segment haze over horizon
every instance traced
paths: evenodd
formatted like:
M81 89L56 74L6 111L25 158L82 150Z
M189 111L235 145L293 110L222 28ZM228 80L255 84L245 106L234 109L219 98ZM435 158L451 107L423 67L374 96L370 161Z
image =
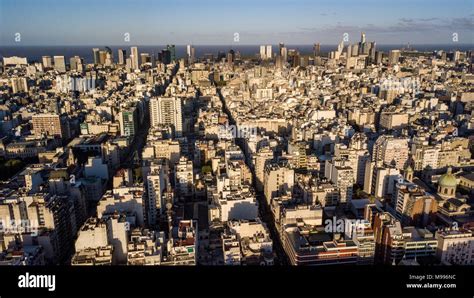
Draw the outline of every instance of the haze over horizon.
M281 0L272 1L268 0L255 1L245 0L239 2L208 0L199 2L187 0L165 1L136 0L107 0L98 2L90 0L73 0L69 1L51 0L38 1L30 0L2 0L0 4L0 44L5 46L62 45L159 45L163 44L228 45L249 45L286 43L296 45L319 43L333 46L340 42L344 33L348 33L348 44L359 41L361 32L365 32L368 40L383 44L453 44L453 34L457 32L458 44L474 44L473 2L468 0L442 1L438 0L429 2L403 0L381 4L374 0L351 1L343 0L337 2L300 0L295 1ZM15 41L15 33L21 33L21 42ZM126 32L130 38L128 43L124 40ZM238 43L233 39L238 32Z

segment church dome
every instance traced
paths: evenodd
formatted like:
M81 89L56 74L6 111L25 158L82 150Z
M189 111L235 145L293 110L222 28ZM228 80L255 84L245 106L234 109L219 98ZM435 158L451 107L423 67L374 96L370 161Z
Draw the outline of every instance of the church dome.
M446 174L442 175L439 179L438 183L440 187L456 187L457 185L457 181L455 175L454 176L451 172L451 168L448 168L448 170Z

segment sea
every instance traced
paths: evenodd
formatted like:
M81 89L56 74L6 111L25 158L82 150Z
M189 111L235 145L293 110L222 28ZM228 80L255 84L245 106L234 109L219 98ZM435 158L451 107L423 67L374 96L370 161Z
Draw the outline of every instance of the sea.
M42 61L42 56L65 56L66 62L70 57L77 56L83 58L85 63L93 63L93 54L92 49L95 48L103 49L107 46L112 50L115 59L117 59L117 49L125 49L127 57L130 53L130 47L135 45L120 46L101 45L55 46L0 46L0 58L13 56L26 57L30 63ZM206 54L212 54L216 57L220 51L226 53L230 50L238 51L242 56L249 57L257 56L259 53L260 45L239 45L233 44L231 45L192 45L195 49L195 54L197 58L202 57ZM416 50L422 52L432 52L441 50L448 51L456 51L454 50L465 51L474 50L474 44L457 44L435 45L431 44L429 45L409 45L410 49ZM156 56L161 50L166 48L166 45L136 45L139 53L148 53ZM289 49L297 49L302 55L312 53L313 49L313 45L284 45ZM407 44L377 45L377 50L385 52L394 49L398 49L407 48ZM176 57L185 57L186 53L186 45L176 45ZM321 45L321 53L324 54L337 49L337 45ZM273 53L277 51L279 45L273 45Z

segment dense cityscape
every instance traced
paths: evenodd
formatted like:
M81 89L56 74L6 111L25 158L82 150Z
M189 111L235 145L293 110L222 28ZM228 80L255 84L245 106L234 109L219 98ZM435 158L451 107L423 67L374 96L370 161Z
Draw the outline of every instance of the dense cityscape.
M43 56L41 61L32 61L27 57L3 57L0 78L0 265L330 265L347 264L370 265L474 265L474 133L474 91L473 52L455 49L420 51L410 45L384 52L362 31L359 42L342 41L329 52L323 52L317 42L309 54L284 45L263 45L251 56L234 50L197 56L193 45L186 45L186 55L179 57L173 44L150 54L135 46L113 50L109 47L90 48L91 63L84 62L84 57Z

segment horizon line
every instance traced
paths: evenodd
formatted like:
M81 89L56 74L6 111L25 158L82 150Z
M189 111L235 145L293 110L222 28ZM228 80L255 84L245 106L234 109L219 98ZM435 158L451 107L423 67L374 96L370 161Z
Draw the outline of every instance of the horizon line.
M5 45L0 45L0 47L64 47L72 47L76 46L80 47L109 46L115 47L120 46L124 47L145 46L164 46L168 45L181 46L185 46L189 45L194 46L259 46L266 45L279 46L279 43L245 44L191 44L175 44L171 43L157 44L138 44L100 44L59 44L55 45L41 44L17 44L19 45L11 44ZM408 43L376 43L377 46L393 46L398 45L423 46L434 46L441 45L446 46L450 45L454 46L458 45L467 46L471 45L474 46L474 43ZM318 43L303 43L300 44L284 43L285 46L312 46ZM321 47L322 46L337 46L338 43L333 44L327 43L319 43ZM360 42L354 43L346 42L343 44L356 44Z

